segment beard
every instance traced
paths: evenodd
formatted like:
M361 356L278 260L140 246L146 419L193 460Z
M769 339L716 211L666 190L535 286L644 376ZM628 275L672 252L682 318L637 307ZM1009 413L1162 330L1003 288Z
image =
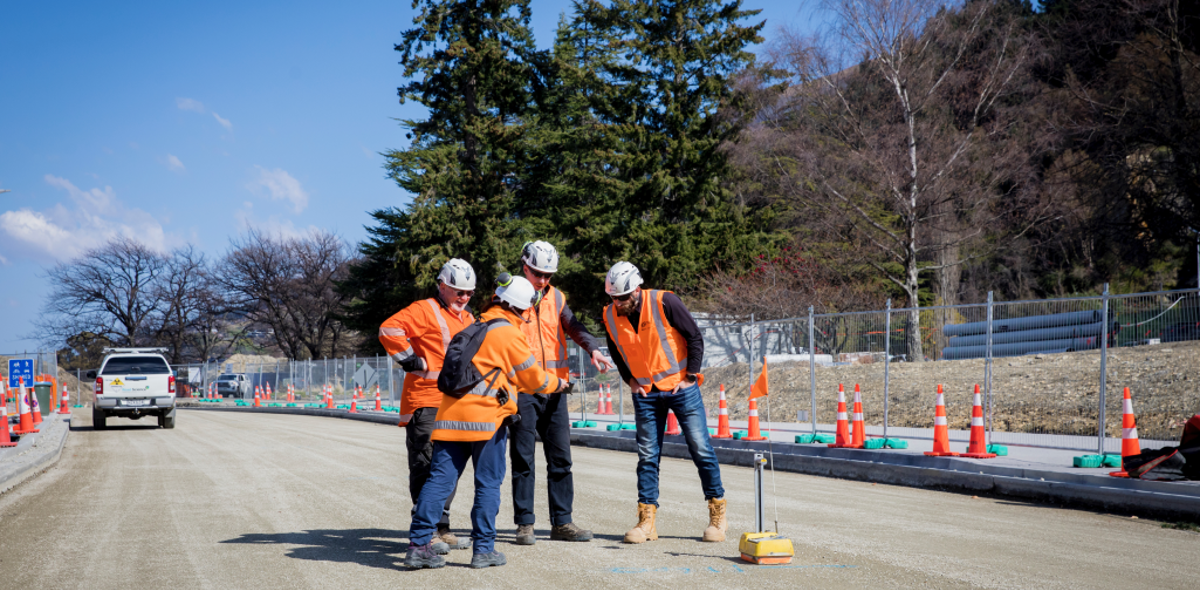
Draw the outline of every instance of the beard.
M619 301L614 302L616 313L622 316L629 316L633 315L640 301L640 294L632 297L628 300L623 302Z

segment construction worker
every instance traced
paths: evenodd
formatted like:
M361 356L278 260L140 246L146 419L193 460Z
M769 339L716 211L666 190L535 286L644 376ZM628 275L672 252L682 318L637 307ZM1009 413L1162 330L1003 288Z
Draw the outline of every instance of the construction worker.
M521 420L511 428L512 489L516 530L515 544L532 546L536 541L534 530L535 453L537 436L541 439L545 459L552 540L575 541L591 541L593 533L574 524L572 515L574 494L570 440L570 422L567 396L520 393L517 401ZM541 240L524 244L521 259L523 275L536 289L535 303L522 314L524 320L520 326L539 366L544 370L562 379L569 379L570 372L566 340L568 336L589 355L594 366L603 373L614 366L601 351L596 339L571 311L561 291L549 284L558 267L559 254L552 245Z
M506 419L517 412L517 391L542 394L568 390L569 382L546 372L535 362L533 354L517 326L523 323L522 312L532 306L535 295L533 285L517 276L508 285L497 288L493 306L482 314L481 321L502 320L486 326L486 334L472 360L473 367L486 379L461 397L445 395L438 410L433 432L433 459L431 475L420 495L409 530L410 543L404 563L411 568L439 568L446 562L433 548L431 541L436 532L436 523L446 499L452 492L467 463L471 458L475 475L475 501L471 512L473 549L471 568L505 565L505 556L495 550L495 520L500 506L500 486L505 474Z
M442 402L443 394L437 389L437 377L444 361L445 348L455 334L475 321L466 307L475 290L476 276L470 264L456 257L443 265L438 276L438 292L436 297L414 302L385 321L380 328L379 338L386 351L406 372L402 389L399 425L405 427L409 477L409 489L414 511L421 491L429 477L433 446L431 439L436 413ZM447 498L437 529L437 550L445 552L451 549L465 549L468 545L465 539L460 541L450 530L449 512L454 496L453 489Z
M612 266L606 276L605 289L612 301L603 311L609 349L617 351L614 357L620 376L631 387L638 449L638 524L624 536L625 543L641 543L658 539L655 524L659 490L659 464L668 411L673 411L679 422L692 459L697 468L709 510L709 523L701 537L706 542L724 542L726 529L726 506L718 461L710 441L700 388L703 347L702 335L692 316L677 295L669 291L641 289L642 277L634 264L622 261Z

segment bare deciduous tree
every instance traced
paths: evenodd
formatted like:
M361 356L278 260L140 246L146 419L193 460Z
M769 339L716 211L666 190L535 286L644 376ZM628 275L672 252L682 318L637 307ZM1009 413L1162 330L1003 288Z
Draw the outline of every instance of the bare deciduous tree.
M823 5L834 15L835 35L823 41L790 37L780 45L776 61L793 82L780 104L762 117L759 124L773 128L774 138L762 146L786 195L834 231L851 231L878 255L862 258L907 296L911 326L919 325L921 274L935 272L942 302L955 303L959 265L973 256L963 250L980 244L989 227L1022 206L1026 156L1011 138L1015 122L1001 106L1022 73L1030 50L1016 23L1006 20L999 2L977 1L955 10L936 0L831 0ZM923 358L920 330L909 329L908 353L914 361Z
M271 329L276 345L292 358L321 358L349 351L353 343L346 341L346 332L336 317L345 303L345 297L334 290L335 282L345 277L350 259L348 248L340 238L328 232L315 232L303 238L273 237L252 229L246 235L236 240L221 266L220 281L246 319Z
M168 263L163 255L129 238L121 237L86 252L76 260L56 265L46 273L52 285L50 294L38 327L44 338L57 342L63 342L76 335L87 332L122 346L150 345L160 306L155 294L161 277Z

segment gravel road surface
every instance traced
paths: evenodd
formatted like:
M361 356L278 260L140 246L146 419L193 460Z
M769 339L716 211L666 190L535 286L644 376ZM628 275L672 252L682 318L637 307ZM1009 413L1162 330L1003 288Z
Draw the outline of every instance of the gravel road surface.
M78 412L61 460L45 473L0 496L0 588L170 589L213 588L596 588L616 586L658 588L961 588L1193 588L1200 575L1200 534L1145 520L957 494L781 473L774 476L780 530L794 539L797 557L789 567L758 567L738 561L737 537L753 526L752 470L723 467L731 513L729 540L719 544L700 543L707 512L694 467L687 461L665 459L657 542L634 546L621 544L622 533L634 524L636 501L633 454L575 448L576 522L597 532L594 542L573 544L549 541L544 485L538 495L538 543L531 547L515 547L508 484L500 513L498 549L508 556L508 566L471 571L468 551L454 551L445 569L408 572L402 566L409 512L402 428L327 418L180 410L175 430L155 429L153 422L112 419L108 431L92 431L88 414ZM468 471L453 509L455 529L465 531L472 489ZM776 507L768 498L768 521Z

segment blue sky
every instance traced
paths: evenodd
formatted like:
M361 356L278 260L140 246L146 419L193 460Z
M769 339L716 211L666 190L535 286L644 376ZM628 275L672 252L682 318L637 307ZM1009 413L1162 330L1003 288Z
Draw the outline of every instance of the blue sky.
M252 227L275 233L299 233L315 227L330 230L354 244L366 237L367 211L407 203L406 195L385 177L379 152L407 144L395 119L420 117L419 105L398 105L395 89L404 82L394 45L413 21L410 1L308 2L68 2L8 2L0 10L0 188L12 191L0 195L0 354L38 348L32 325L49 290L45 270L117 235L128 235L164 251L190 242L212 257L220 257L233 237ZM744 8L763 10L768 40L780 25L807 28L796 1L745 0ZM567 0L532 0L533 24L538 46L549 46L560 13L571 10Z

